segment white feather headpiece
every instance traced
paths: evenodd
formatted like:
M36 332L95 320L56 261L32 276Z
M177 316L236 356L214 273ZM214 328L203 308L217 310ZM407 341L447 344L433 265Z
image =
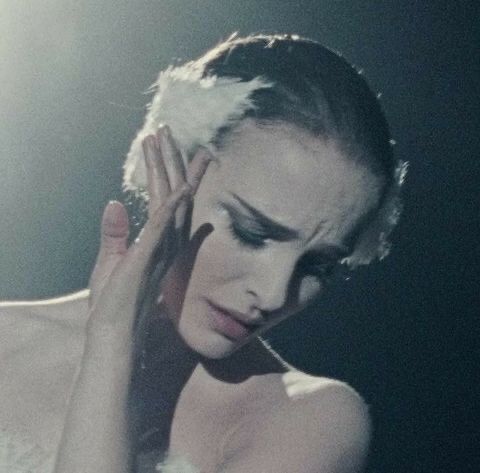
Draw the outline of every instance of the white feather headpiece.
M362 234L356 244L354 252L348 257L343 259L342 263L347 265L350 269L354 269L359 266L368 264L376 259L381 260L385 258L390 253L391 245L389 238L391 233L397 224L401 215L402 211L401 190L405 180L408 169L408 162L400 160L397 163L394 174L394 181L389 190L381 206L373 220Z
M251 99L251 94L258 89L270 87L272 84L258 77L246 82L239 79L213 76L202 77L203 69L194 61L179 67L170 67L160 73L158 78L152 87L156 91L147 113L143 127L133 141L124 166L124 189L138 191L146 188L147 179L142 147L142 141L147 135L155 133L160 125L167 123L184 159L199 145L209 148L212 140L220 128L241 118L246 111L255 107Z

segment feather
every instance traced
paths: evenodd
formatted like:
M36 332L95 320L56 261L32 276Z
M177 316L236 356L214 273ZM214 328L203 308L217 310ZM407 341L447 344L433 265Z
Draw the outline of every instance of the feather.
M170 67L161 72L153 87L156 91L147 113L143 127L133 141L124 166L124 190L143 191L147 184L146 169L143 158L142 141L147 135L155 133L160 125L168 124L185 162L188 155L200 145L211 149L211 142L220 128L241 119L246 110L252 109L254 105L250 97L255 90L272 86L259 76L250 81L242 81L238 78L228 78L213 76L202 77L203 69L192 61L180 67Z

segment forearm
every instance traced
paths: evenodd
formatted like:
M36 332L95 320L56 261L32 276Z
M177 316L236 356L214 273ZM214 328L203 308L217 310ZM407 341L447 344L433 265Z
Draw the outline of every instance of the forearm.
M131 336L119 336L115 333L98 333L87 337L84 353L70 401L66 421L59 448L54 473L126 473L132 471L132 461L131 443L127 408L132 362Z

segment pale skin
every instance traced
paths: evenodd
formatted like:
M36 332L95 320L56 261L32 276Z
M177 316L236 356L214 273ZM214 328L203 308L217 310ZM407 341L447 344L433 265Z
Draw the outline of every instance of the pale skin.
M31 440L48 451L58 451L55 473L129 472L132 466L132 436L136 434L125 412L132 369L132 340L137 301L151 275L152 257L172 226L180 233L188 227L190 236L167 275L147 288L163 287L151 295L146 317L156 317L155 369L162 381L155 388L166 409L157 415L171 454L184 457L204 473L260 471L264 472L337 473L360 471L369 441L369 420L366 406L359 396L343 382L309 376L288 368L255 337L316 299L321 294L326 272L351 250L352 236L378 204L382 184L367 169L344 158L335 143L313 137L289 124L261 125L245 120L213 157L202 149L184 171L172 138L165 128L145 141L150 196L148 221L138 241L127 249L128 219L121 204L110 204L103 215L101 248L88 293L41 303L7 303L2 306L2 336L0 366L11 374L9 386L0 386L0 426L27 434ZM216 324L211 303L255 325L247 335L232 339ZM293 232L270 237L259 224L253 209ZM195 201L191 222L187 209L194 195Z

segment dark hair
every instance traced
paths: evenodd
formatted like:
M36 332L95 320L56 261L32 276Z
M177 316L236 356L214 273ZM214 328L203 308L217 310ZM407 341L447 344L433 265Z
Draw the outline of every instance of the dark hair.
M317 136L334 139L344 152L352 159L364 162L375 173L385 178L387 189L393 178L395 166L388 125L376 95L372 92L361 74L338 54L314 41L293 35L256 35L243 38L231 37L196 61L203 69L203 76L235 77L247 82L259 76L272 83L272 87L258 89L252 93L251 99L255 106L247 110L243 118L250 117L260 121L281 121L293 124L308 131ZM219 130L213 144L219 145L234 125L228 125Z

